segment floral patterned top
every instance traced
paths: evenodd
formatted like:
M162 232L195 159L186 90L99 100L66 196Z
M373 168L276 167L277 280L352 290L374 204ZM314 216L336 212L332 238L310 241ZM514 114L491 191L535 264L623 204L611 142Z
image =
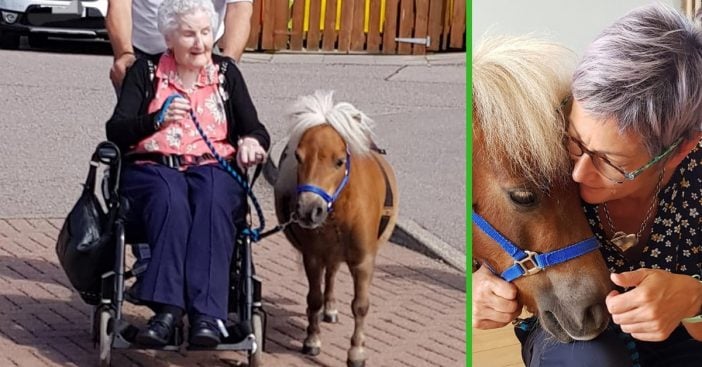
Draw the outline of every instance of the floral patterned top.
M643 268L663 269L675 273L691 275L702 275L702 140L681 163L659 195L658 210L653 223L648 243L643 248L639 263L633 264L628 261L616 246L609 242L597 211L597 206L586 204L584 209L590 225L599 241L603 244L601 251L611 272L623 272Z
M227 140L227 126L226 115L222 99L219 93L218 82L218 67L211 63L202 69L193 88L189 91L183 87L181 81L176 72L176 61L170 52L166 52L161 57L155 75L155 95L148 108L148 113L152 113L160 110L164 102L170 95L177 93L188 99L198 121L217 151L223 158L227 159L233 156L235 149ZM191 118L188 115L185 119L166 124L162 128L138 143L134 150L138 153L153 153L200 156L211 152L198 132ZM206 164L214 162L214 160L200 162Z

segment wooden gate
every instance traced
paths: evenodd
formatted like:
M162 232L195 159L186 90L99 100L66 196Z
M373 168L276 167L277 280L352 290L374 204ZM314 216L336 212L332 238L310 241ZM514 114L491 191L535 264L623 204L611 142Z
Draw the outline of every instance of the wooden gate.
M465 50L466 16L466 0L254 0L254 12L252 18L250 38L247 47L254 50L273 51L287 50L292 51L386 54L419 54L450 50Z

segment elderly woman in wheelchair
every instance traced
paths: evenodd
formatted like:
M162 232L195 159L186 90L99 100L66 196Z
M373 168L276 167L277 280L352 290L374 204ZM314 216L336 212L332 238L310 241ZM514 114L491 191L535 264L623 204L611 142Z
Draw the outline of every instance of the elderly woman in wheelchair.
M264 161L270 141L266 128L260 123L241 73L231 59L213 55L212 50L218 19L211 0L165 0L159 8L158 25L169 49L156 62L141 58L128 70L114 113L106 125L107 139L119 146L126 164L120 181L120 194L128 201L127 230L142 233L149 244L150 262L131 293L156 313L136 336L136 342L156 348L168 344L183 316L187 314L190 326L189 343L194 346L211 347L220 343L222 321L227 319L229 272L236 232L235 222L245 216L246 192L218 163L216 155L225 160L235 160L241 170Z

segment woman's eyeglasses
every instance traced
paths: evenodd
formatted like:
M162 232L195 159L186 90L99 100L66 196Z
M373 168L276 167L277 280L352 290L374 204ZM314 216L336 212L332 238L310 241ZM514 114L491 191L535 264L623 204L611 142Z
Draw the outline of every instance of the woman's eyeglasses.
M643 172L673 152L676 147L682 142L682 137L677 140L660 154L656 156L643 166L633 171L627 172L613 164L602 154L588 150L580 141L568 135L566 144L570 155L573 157L581 157L584 153L589 156L595 168L605 177L613 182L620 183L633 180Z

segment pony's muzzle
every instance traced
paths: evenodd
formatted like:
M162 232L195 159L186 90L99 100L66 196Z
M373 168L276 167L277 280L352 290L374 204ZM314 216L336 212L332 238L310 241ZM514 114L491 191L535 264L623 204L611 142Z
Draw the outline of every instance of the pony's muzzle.
M327 204L320 196L310 193L305 192L298 195L298 199L295 212L296 211L298 220L298 224L305 228L309 228L311 229L316 228L322 225L328 216Z
M569 342L573 340L587 341L595 338L606 328L609 323L609 315L603 302L587 302L587 300L569 305L560 304L550 309L544 309L541 313L541 318L542 326L549 331L561 342Z

